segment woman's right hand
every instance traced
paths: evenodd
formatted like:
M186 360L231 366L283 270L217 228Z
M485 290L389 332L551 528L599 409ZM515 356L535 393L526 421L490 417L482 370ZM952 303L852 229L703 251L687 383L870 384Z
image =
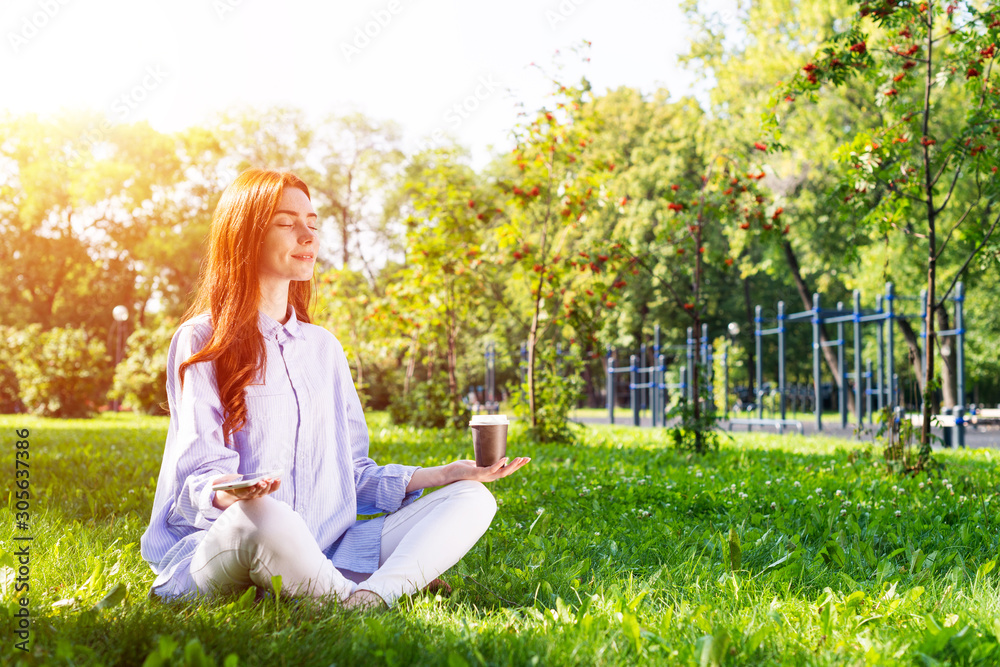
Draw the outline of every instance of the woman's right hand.
M281 479L263 478L252 486L237 489L216 491L213 500L213 505L220 510L224 510L241 500L249 500L264 497L278 490L281 483ZM212 481L211 484L216 484L235 479L239 475L225 475Z

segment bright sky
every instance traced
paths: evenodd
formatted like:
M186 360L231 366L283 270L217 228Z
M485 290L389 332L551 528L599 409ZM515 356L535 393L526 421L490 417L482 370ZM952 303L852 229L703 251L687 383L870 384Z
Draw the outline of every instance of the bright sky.
M452 0L283 0L5 0L0 7L0 111L47 113L64 107L102 110L115 121L147 120L157 129L168 131L205 121L215 112L243 105L262 107L278 104L300 107L317 119L331 112L361 111L372 117L400 122L411 148L439 129L473 149L475 163L485 162L490 144L504 148L507 132L516 122L515 102L524 101L529 111L542 105L549 85L531 62L552 70L553 55L558 48L574 81L585 72L598 92L625 84L648 92L663 86L676 96L690 92L696 82L677 65L676 54L687 49L687 28L677 2L649 0L513 0L487 3ZM591 62L585 66L570 51L584 39L592 41Z

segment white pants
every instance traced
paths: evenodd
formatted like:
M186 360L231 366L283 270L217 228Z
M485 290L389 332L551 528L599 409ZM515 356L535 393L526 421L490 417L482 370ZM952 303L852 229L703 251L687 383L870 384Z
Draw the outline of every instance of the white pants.
M377 594L390 606L401 596L417 591L452 566L472 548L489 526L496 511L495 499L482 483L465 480L448 485L387 516L384 521L378 571L370 575L339 571L323 553L300 515L287 505L268 498L240 501L231 506L216 520L194 555L191 565L191 575L199 591L205 593L240 591L252 586L270 589L272 575L282 576L282 593L293 596L336 597L343 601L356 590L368 590Z

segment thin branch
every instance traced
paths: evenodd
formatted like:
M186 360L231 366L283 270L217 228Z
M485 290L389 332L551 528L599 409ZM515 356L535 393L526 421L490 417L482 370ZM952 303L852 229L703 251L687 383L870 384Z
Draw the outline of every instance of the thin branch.
M954 232L966 219L971 211L975 208L975 203L966 210L966 211L951 229L945 239L942 243L939 250L935 256L935 260L939 259L943 253Z
M964 154L955 169L955 174L946 194L940 206L935 209L935 215L942 212L947 205L957 185L958 179L962 172L962 167L965 160ZM942 165L942 170L932 181L932 188L936 183L937 181L943 173L944 165Z
M981 20L982 16L977 16L977 17L960 26L957 27L943 34L936 38L932 38L931 41L933 43L945 39L950 36L963 30L967 27Z
M1000 222L1000 214L998 214L982 241L977 246L970 254L954 277L950 286L944 293L941 298L935 306L935 308L943 307L948 297L960 278L971 262L972 260L985 245Z

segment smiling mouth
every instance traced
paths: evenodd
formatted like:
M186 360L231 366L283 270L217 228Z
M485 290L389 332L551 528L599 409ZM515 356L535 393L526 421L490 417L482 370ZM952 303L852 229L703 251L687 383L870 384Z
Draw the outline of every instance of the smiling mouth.
M306 260L313 260L315 256L311 255L295 255L294 258Z

